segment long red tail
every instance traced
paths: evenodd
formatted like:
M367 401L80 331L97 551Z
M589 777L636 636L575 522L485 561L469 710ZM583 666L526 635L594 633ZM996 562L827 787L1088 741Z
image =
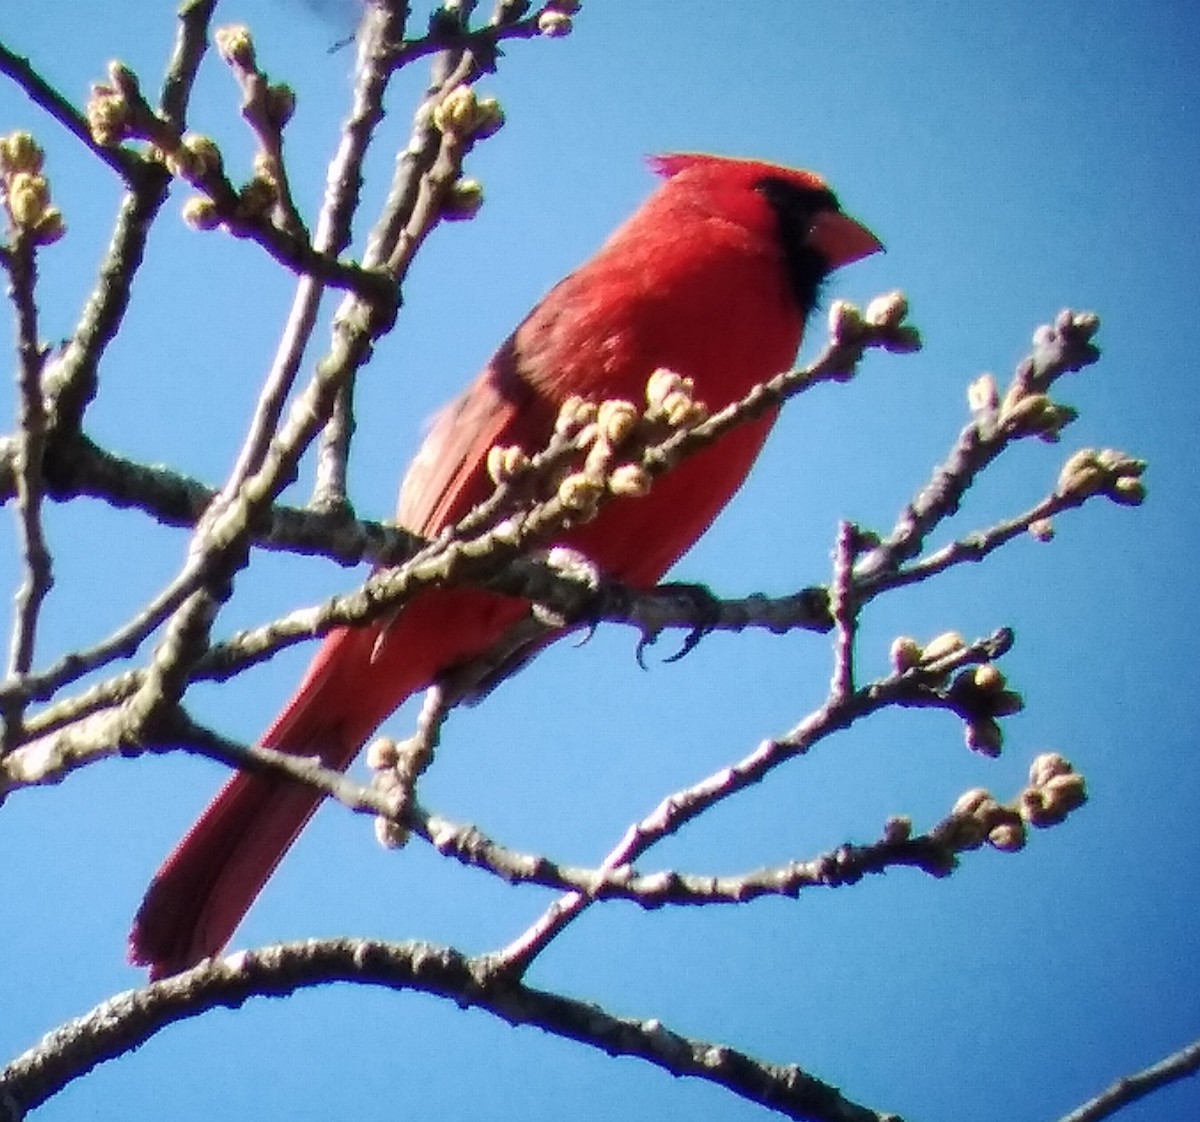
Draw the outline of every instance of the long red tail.
M150 968L151 979L174 974L222 950L286 852L324 797L312 788L269 774L240 772L231 777L158 871L137 913L130 936L130 961ZM299 755L319 756L328 767L345 770L378 725L411 694L427 685L442 668L482 650L523 610L522 603L467 589L427 592L403 612L381 639L379 627L335 632L326 639L294 697L262 739L263 746Z

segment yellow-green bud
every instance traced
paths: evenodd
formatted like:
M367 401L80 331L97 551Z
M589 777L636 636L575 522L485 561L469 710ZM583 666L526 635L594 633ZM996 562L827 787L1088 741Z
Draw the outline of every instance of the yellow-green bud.
M621 399L610 399L600 403L597 412L596 420L601 438L614 447L619 446L630 436L636 427L639 419L638 411L631 402Z
M129 108L125 99L108 88L96 86L93 90L85 108L85 113L91 138L99 145L109 147L117 145L125 138L130 118Z
M195 133L186 133L182 139L182 146L194 157L194 166L198 175L203 175L221 170L223 162L219 148L210 137Z
M948 631L938 635L924 647L920 661L924 666L954 655L965 649L967 644L961 634L955 631Z
M65 235L66 229L62 214L57 207L49 206L45 211L33 230L35 241L40 246L48 246L58 241Z
M500 484L510 480L527 469L531 463L529 457L519 445L510 446L494 446L489 449L486 461L487 471L494 484Z
M44 153L30 133L23 131L15 131L0 140L0 173L11 175L18 172L26 172L37 175L42 172L44 163Z
M983 693L994 693L1002 690L1006 683L1005 677L995 664L989 662L975 667L971 673L971 679L974 686Z
M456 221L469 220L478 213L484 202L484 192L481 184L476 179L464 178L454 183L446 192L441 202L441 215L445 220Z
M286 126L293 116L296 106L296 93L287 83L277 83L269 86L266 93L266 111L269 119L276 129L281 130Z
M194 229L200 231L206 231L214 229L220 225L221 220L218 209L211 199L204 196L195 195L188 198L182 206L182 217L185 223Z
M559 484L557 494L559 500L566 509L574 511L582 511L594 506L603 491L603 485L593 477L583 472L575 472L566 476Z
M218 51L225 62L249 70L254 69L256 65L254 41L247 25L236 24L223 27L216 30L214 38Z
M248 181L239 193L239 211L242 217L257 220L265 218L278 201L278 189L275 183L266 177L256 175Z
M639 465L630 463L621 465L612 471L608 480L609 489L614 495L630 497L641 497L648 493L651 487L651 476Z

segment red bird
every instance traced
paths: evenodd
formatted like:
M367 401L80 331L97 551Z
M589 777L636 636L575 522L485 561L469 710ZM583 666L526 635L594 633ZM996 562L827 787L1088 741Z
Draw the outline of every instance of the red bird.
M496 444L543 448L567 398L643 400L649 374L662 367L694 380L694 397L716 411L791 364L822 282L833 270L882 248L871 232L841 212L836 197L817 175L770 164L697 154L671 154L651 161L666 181L589 261L555 287L517 328L467 390L439 416L403 481L396 520L426 537L457 521L491 492L486 453ZM440 673L487 650L528 609L527 603L466 586L423 591L389 623L329 633L294 696L261 741L268 748L320 757L330 768L345 769L381 722L410 695L430 684ZM157 978L177 972L221 950L322 798L316 791L273 776L239 772L231 778L157 873L139 910L130 936L130 957ZM564 532L560 542L585 553L610 576L638 587L653 586L706 529L746 477L775 418L772 414L739 426L656 481L648 496L612 499L593 521Z

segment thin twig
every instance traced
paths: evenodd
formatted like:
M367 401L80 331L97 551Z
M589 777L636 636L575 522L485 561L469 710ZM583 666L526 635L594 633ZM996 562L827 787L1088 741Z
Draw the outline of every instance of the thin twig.
M1121 1078L1103 1092L1061 1118L1058 1122L1097 1122L1114 1114L1121 1108L1171 1083L1200 1072L1200 1041L1196 1041L1158 1062L1138 1072Z
M26 673L32 664L41 605L53 582L52 562L40 513L43 496L42 465L46 442L47 416L39 379L46 355L39 340L37 308L34 295L36 284L36 248L31 232L17 233L7 259L11 293L16 310L18 363L17 368L18 418L16 470L17 506L25 574L16 596L16 606L7 667L8 677ZM5 707L5 740L20 725L20 709Z
M782 738L765 740L740 761L713 774L694 785L668 796L644 819L632 826L599 866L609 871L633 863L641 854L714 805L760 781L780 764L810 751L816 744L865 716L890 705L944 707L944 701L923 686L924 677L910 669L872 683L843 698L830 697ZM559 898L530 927L496 955L499 962L516 977L521 977L536 957L592 902L584 894L572 893ZM1011 633L1000 632L956 652L936 670L939 676L983 657L994 658L1011 643Z

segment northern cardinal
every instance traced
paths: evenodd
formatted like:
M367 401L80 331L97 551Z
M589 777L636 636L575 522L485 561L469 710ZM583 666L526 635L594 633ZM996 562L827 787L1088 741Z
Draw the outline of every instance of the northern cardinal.
M814 174L761 162L696 154L670 154L650 161L665 181L588 263L554 287L504 343L476 380L437 419L402 483L397 518L400 525L429 537L459 519L492 490L485 462L493 445L519 445L531 452L545 446L561 405L569 398L644 400L648 376L661 367L694 380L694 397L716 411L791 364L823 280L835 269L883 248L873 234L841 211L834 193ZM345 769L381 722L401 703L449 668L481 654L528 611L528 603L468 587L446 587L422 592L386 624L332 631L324 641L295 694L261 741L272 749L320 757L330 768ZM130 958L156 978L177 972L222 949L323 796L308 787L273 776L240 772L232 776L155 876L136 917L130 938ZM609 576L638 587L652 586L698 538L743 482L773 423L774 414L740 425L660 478L646 496L614 498L593 521L563 532L561 543L583 552Z

